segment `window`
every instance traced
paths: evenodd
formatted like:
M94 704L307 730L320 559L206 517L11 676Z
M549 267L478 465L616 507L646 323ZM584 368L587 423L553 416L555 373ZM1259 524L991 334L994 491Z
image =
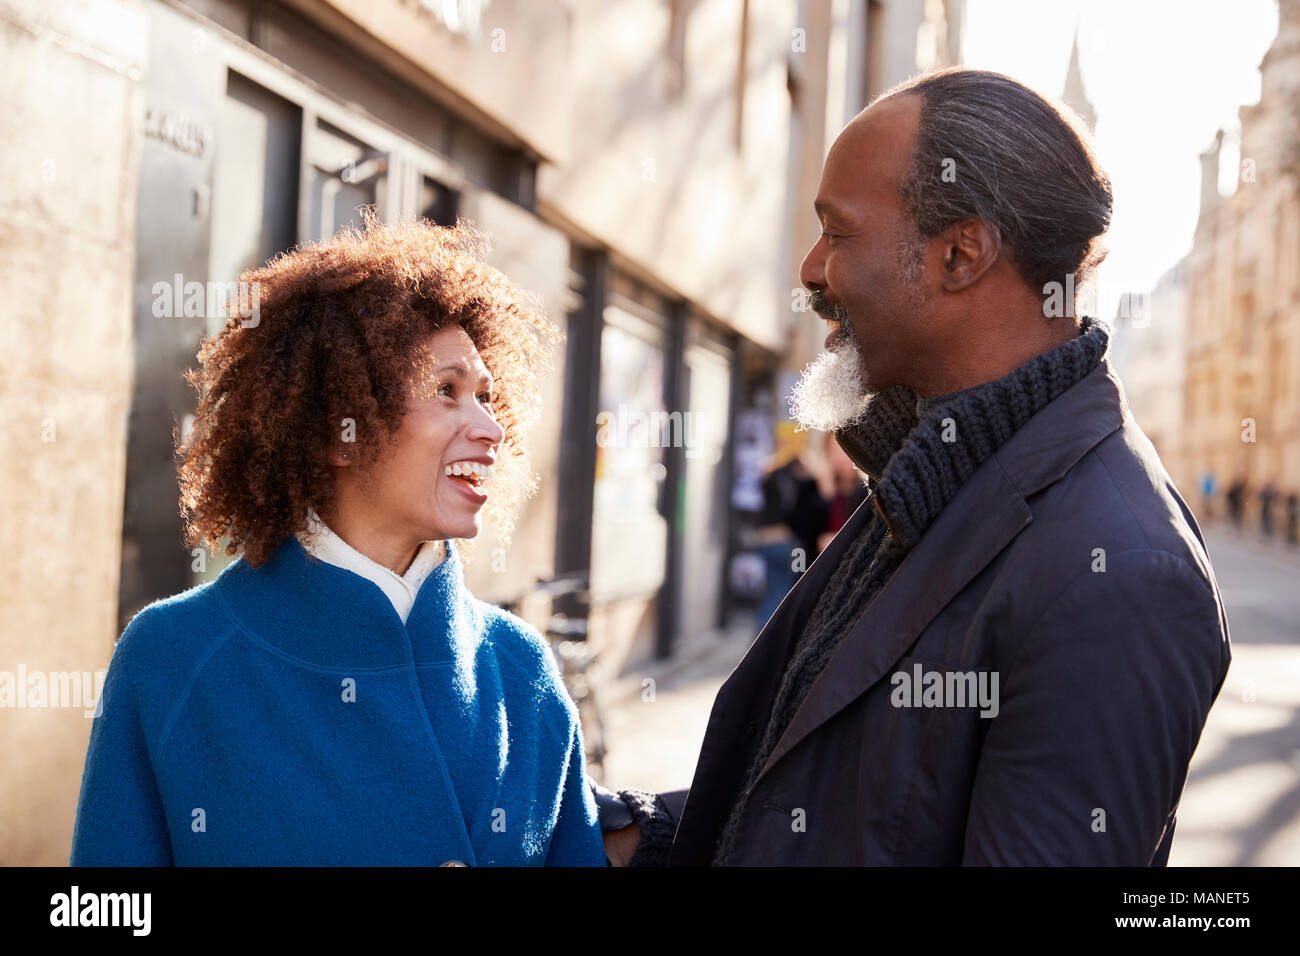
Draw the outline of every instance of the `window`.
M660 492L667 475L664 459L664 425L673 425L664 406L666 335L657 315L618 294L613 294L604 310L600 360L600 386L591 551L591 589L605 599L652 593L663 584L667 553L667 526L659 509Z
M262 265L266 260L296 244L302 114L299 107L235 72L230 70L218 122L218 149L214 174L209 275L213 282L234 282L242 271ZM208 315L208 332L213 335L224 323L222 315Z

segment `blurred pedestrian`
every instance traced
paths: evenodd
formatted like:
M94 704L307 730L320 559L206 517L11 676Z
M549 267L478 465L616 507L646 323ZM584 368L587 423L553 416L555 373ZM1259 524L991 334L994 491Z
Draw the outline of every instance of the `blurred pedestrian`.
M1243 521L1243 513L1246 490L1246 485L1244 479L1238 477L1228 488L1225 494L1225 499L1230 520L1235 527L1240 528Z
M826 473L827 526L819 541L820 550L825 550L834 536L854 512L868 498L868 488L864 477L857 469L849 457L835 440L832 432L824 432L824 456L826 463Z
M820 537L826 526L827 510L816 479L804 461L801 453L796 453L788 461L769 471L762 481L764 504L758 529L759 552L763 556L766 574L763 597L756 612L756 620L759 628L765 623L804 571L817 557Z
M1286 537L1287 542L1291 544L1300 544L1300 494L1293 490L1286 499L1287 524Z
M1273 533L1273 518L1272 509L1277 493L1271 482L1266 482L1259 492L1260 512L1260 532L1267 537L1271 537Z

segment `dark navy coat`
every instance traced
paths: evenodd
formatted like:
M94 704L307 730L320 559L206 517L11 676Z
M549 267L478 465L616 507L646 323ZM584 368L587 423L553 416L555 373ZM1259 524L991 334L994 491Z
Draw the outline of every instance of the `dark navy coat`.
M972 475L926 532L839 647L800 707L746 796L729 863L756 865L1163 865L1167 860L1188 765L1230 663L1227 621L1199 529L1148 440L1132 418L1110 362L1099 367L1039 412ZM743 754L762 729L790 649L842 554L879 504L866 500L782 603L716 697L690 792L665 796L681 810L670 862L707 865L745 769ZM987 706L922 706L908 682L970 688L982 675L987 689L997 677L996 717Z

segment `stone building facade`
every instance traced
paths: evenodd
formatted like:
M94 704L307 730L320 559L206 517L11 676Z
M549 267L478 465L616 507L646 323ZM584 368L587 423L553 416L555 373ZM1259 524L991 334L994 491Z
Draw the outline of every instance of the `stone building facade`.
M1262 491L1272 490L1274 525L1280 525L1287 495L1300 492L1300 189L1300 126L1300 1L1280 0L1278 35L1260 65L1262 83L1259 103L1241 107L1241 166L1235 193L1222 198L1217 190L1222 133L1202 158L1201 208L1193 248L1185 261L1188 306L1182 466L1185 476L1199 485L1207 476L1213 481L1216 508L1222 505L1221 493L1237 483L1243 488L1247 520L1259 526Z

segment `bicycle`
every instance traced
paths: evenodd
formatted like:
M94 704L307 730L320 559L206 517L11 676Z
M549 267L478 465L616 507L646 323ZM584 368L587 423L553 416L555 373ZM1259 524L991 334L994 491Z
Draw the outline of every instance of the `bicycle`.
M578 710L584 738L588 768L597 768L596 779L603 775L604 763L609 749L603 709L598 690L598 682L593 680L590 673L599 656L599 650L591 646L588 640L588 613L592 604L587 572L571 572L550 578L538 578L532 588L507 601L499 602L499 607L516 614L529 598L544 595L550 599L551 609L543 631L556 658L563 681ZM566 598L571 607L585 608L581 616L573 616L555 609L557 599Z

